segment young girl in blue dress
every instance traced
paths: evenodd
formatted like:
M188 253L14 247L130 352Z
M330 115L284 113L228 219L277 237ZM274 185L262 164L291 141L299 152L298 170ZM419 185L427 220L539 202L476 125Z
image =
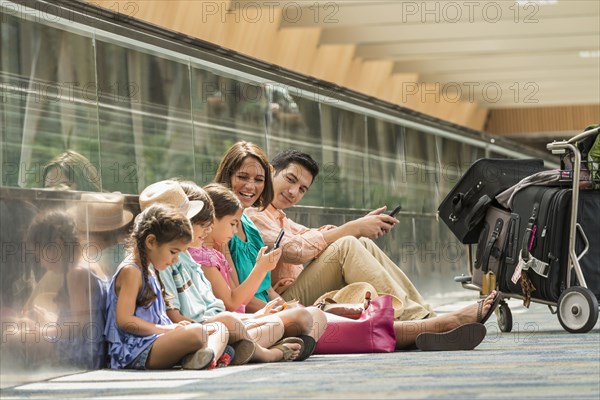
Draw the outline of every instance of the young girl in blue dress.
M105 335L108 342L110 363L111 368L148 369L166 369L180 364L187 369L201 369L214 367L216 360L222 355L228 340L228 333L223 324L216 322L206 325L184 321L175 324L167 317L164 297L165 293L157 273L178 261L179 253L186 250L192 239L192 227L186 216L167 206L157 204L148 208L136 217L130 239L132 253L121 263L110 284L107 303L107 321Z

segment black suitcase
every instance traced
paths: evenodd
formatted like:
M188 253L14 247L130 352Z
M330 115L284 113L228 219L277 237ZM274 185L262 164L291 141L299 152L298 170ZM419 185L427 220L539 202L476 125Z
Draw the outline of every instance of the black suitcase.
M483 289L482 294L488 294L491 290L496 288L496 282L498 278L504 272L503 265L505 260L512 261L516 255L516 248L515 244L518 237L518 228L520 220L519 215L498 207L491 206L487 211L483 226L477 246L476 257L472 270L472 283Z
M563 189L558 187L538 186L530 186L520 191L515 195L512 206L512 212L520 216L517 239L513 241L512 246L507 246L504 268L498 283L501 291L541 300L556 302L566 288L569 234L571 207L571 189ZM540 261L537 271L532 270L522 271L518 267L520 258L529 259L531 256ZM530 292L523 290L523 283L529 278L534 290Z
M537 172L544 170L543 160L537 159L510 160L505 159L481 159L474 162L444 199L438 209L438 215L460 241L465 244L472 244L477 243L483 226L483 221L488 207L493 204L493 200L496 195L514 185L524 178Z
M587 286L595 295L600 303L600 191L596 190L580 190L579 194L578 215L578 220L589 242L589 250L579 261ZM579 236L576 247L576 253L580 254L584 247L583 242ZM571 282L577 282L574 274Z

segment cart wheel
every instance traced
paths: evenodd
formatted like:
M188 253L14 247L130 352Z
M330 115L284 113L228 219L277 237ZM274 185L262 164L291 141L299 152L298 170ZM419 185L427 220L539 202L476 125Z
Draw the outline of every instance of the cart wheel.
M564 291L559 298L557 305L558 318L560 323L565 330L571 333L585 333L591 330L597 322L599 313L597 300L593 293L587 288L577 286L573 286Z
M511 332L513 325L512 314L508 305L505 301L502 300L497 310L497 319L500 331L506 333Z

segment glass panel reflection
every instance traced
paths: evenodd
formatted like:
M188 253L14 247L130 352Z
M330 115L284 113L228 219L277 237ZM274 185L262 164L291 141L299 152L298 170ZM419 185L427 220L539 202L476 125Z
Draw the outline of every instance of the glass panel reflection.
M120 194L100 193L83 193L60 191L35 191L2 188L0 195L3 258L2 267L2 322L4 339L2 343L2 367L9 366L13 373L51 367L56 371L105 368L106 364L104 333L104 307L108 283L117 266L125 256L124 242L135 213L139 212L139 207ZM5 228L12 225L11 231Z
M2 103L0 107L3 119L2 146L2 185L40 188L56 186L87 191L100 191L101 184L96 172L100 156L99 152L94 91L90 95L89 90L94 87L95 73L92 42L90 38L30 21L22 20L7 14L2 14L2 23L0 29L2 56L0 60L0 83L2 87ZM60 157L68 149L78 153L75 168L54 169L49 180L45 168L51 160L55 164L61 163Z
M268 130L269 134L268 150L271 158L283 150L293 149L305 152L311 156L317 163L320 169L319 174L302 200L302 205L324 206L334 206L334 204L323 204L323 188L331 179L330 172L331 168L323 163L323 157L321 133L321 123L319 103L302 97L291 94L282 86L268 87L270 94L270 122Z
M99 118L102 158L102 173L105 190L127 193L138 193L151 183L175 176L194 179L194 161L190 95L190 82L188 65L123 47L115 44L97 41Z
M253 142L262 147L266 152L266 133L267 97L264 87L259 85L241 81L215 73L206 69L195 67L192 70L192 94L194 139L196 182L203 185L212 181L222 156L233 143L242 140Z
M375 208L386 205L390 211L398 204L402 204L404 211L408 210L407 196L411 189L408 185L404 171L406 164L404 150L404 143L405 139L403 127L372 118L368 118L368 132L369 188L370 208Z
M405 133L406 137L404 147L406 163L404 163L404 171L406 178L407 185L411 188L408 192L407 205L406 209L421 213L431 213L437 211L438 204L437 184L439 177L436 149L436 137L416 130L407 128Z
M326 172L322 179L328 179L323 188L323 205L338 207L365 208L367 203L365 189L368 174L367 170L368 166L364 151L367 143L366 130L366 119L364 115L321 104L321 129L323 141L323 158L322 163Z

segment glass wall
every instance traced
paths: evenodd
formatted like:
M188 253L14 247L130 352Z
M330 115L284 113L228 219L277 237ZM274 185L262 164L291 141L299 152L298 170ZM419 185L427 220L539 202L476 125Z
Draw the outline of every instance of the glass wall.
M471 162L486 155L487 142L462 139L461 135L407 122L393 113L386 115L343 101L327 101L314 92L281 83L219 65L196 56L191 45L185 54L103 31L99 25L85 27L59 18L27 18L27 13L8 12L2 8L0 35L1 139L0 143L1 179L0 196L2 252L2 386L37 378L45 374L100 367L103 363L98 336L104 325L97 305L103 303L99 282L108 280L123 257L123 240L132 216L139 211L135 195L152 182L176 176L205 184L211 181L223 152L239 139L257 143L272 156L283 149L294 148L308 152L318 161L322 170L301 205L288 214L308 226L343 223L385 204L391 209L401 202L400 225L378 243L416 283L425 297L458 289L451 277L467 271L466 250L435 217L437 206ZM124 218L109 231L97 229L92 218L107 207ZM125 193L126 197L102 197L113 192Z

